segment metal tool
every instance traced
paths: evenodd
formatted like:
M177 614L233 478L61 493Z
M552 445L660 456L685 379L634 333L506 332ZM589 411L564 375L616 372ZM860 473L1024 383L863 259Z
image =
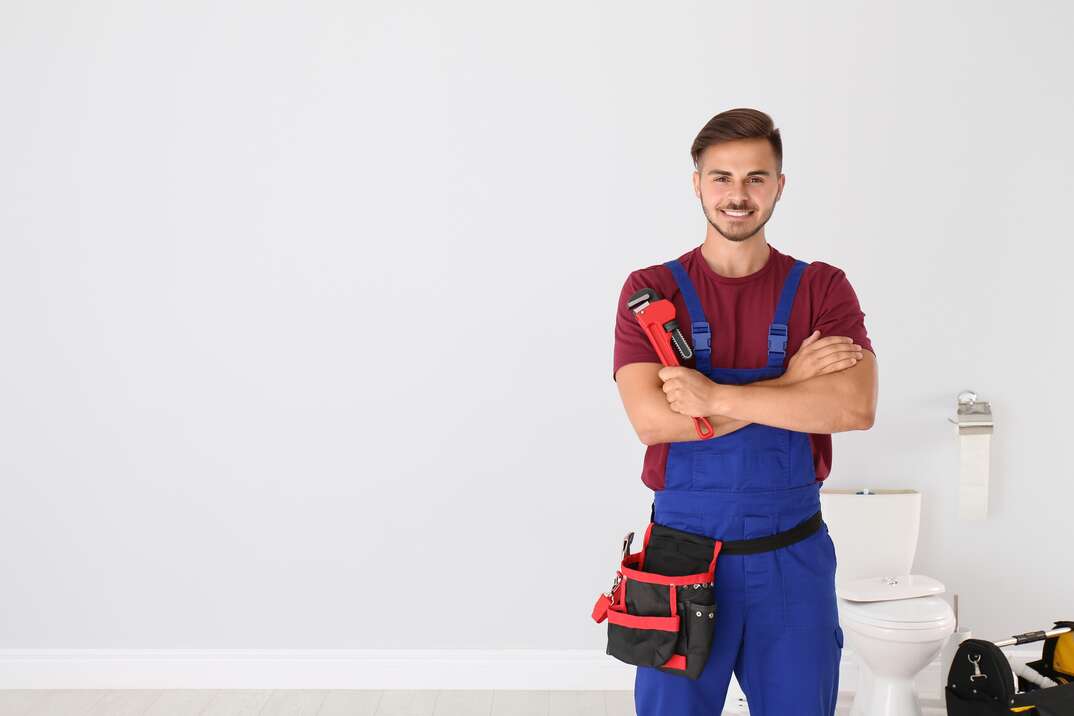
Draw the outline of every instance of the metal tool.
M1071 627L1060 627L1054 629L1029 632L1016 635L1004 640L992 642L998 647L1017 645L1039 641L1054 637L1071 631Z
M683 335L676 320L674 304L660 295L655 289L643 288L632 295L627 302L627 307L632 310L657 353L664 366L680 366L678 355L684 360L688 360L693 356L693 352ZM700 439L707 439L714 436L714 431L706 416L693 417L697 434Z

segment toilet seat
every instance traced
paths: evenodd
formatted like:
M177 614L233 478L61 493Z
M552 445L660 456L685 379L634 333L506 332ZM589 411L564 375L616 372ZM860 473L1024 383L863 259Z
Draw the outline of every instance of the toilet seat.
M846 581L837 581L837 594L840 598L860 602L873 602L896 599L903 599L945 593L945 586L936 579L924 575L914 574L896 576L882 576L862 578Z
M945 628L949 622L953 622L954 615L951 606L941 597L931 595L910 598L869 602L858 602L841 599L839 605L840 617L848 622L884 629L903 630L916 630Z

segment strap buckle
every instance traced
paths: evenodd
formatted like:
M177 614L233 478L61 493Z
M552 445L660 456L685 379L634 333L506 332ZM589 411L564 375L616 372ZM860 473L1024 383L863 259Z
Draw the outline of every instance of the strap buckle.
M788 328L787 324L772 323L770 327L768 339L769 353L785 353L786 346L787 342Z
M692 336L694 343L693 347L695 351L709 351L711 346L711 331L708 323L704 321L693 321L691 325Z

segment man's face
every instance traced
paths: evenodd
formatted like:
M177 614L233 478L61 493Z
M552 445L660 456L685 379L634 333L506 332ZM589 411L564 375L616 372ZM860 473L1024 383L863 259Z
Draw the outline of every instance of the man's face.
M700 156L698 169L693 175L695 195L699 197L706 218L716 231L729 240L739 242L750 238L763 228L773 213L775 205L781 195L785 177L777 172L776 157L767 139L757 138L724 142L707 147Z

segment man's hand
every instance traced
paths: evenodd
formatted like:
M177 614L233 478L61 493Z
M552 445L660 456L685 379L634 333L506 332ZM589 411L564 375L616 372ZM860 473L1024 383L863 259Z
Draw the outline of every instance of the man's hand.
M716 413L711 408L719 384L714 382L697 370L682 366L666 366L660 369L658 376L663 382L663 391L672 411L692 417L704 417Z
M862 347L852 342L851 338L843 336L830 336L818 339L819 331L815 331L804 340L795 355L789 359L787 367L780 380L782 384L793 384L824 374L837 372L851 367L863 358Z

